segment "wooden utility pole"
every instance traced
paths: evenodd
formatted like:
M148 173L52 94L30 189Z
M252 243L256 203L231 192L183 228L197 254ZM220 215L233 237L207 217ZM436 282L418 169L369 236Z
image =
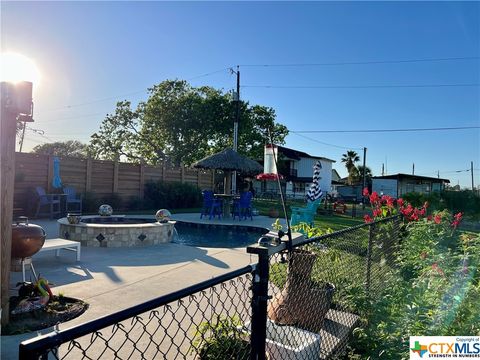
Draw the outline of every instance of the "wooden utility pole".
M1 108L0 131L0 204L0 223L1 251L0 255L1 259L1 321L2 325L6 325L9 320L9 299L10 277L11 253L11 232L12 228L14 181L15 163L16 114L9 111L10 96L12 89L12 83L1 82Z
M1 281L0 285L1 293L1 309L0 316L2 325L8 324L10 311L9 306L9 299L12 231L13 211L14 181L15 175L15 149L17 117L22 114L31 121L32 99L32 83L28 82L20 82L15 84L6 82L0 82L0 108L1 113L0 122L0 235Z

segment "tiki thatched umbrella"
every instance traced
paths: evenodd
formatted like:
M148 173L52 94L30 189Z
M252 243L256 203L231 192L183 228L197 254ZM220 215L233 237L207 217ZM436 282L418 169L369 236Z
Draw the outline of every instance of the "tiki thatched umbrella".
M239 154L231 148L228 148L220 152L206 157L193 164L194 168L215 169L225 171L226 179L225 194L230 190L230 172L235 171L249 175L255 175L260 173L263 171L263 167L257 162Z

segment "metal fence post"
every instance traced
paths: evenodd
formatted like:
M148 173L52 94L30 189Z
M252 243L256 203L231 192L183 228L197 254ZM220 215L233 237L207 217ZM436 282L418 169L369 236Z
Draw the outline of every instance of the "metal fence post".
M253 276L252 293L252 300L251 304L252 308L251 331L251 360L264 360L266 356L266 334L267 314L268 288L270 257L268 248L262 248L258 247L255 252L259 256L259 261L257 265Z
M371 282L371 269L372 255L373 237L373 233L375 226L374 222L369 225L369 236L367 252L366 267L366 279L365 286L366 296L368 299L369 295Z

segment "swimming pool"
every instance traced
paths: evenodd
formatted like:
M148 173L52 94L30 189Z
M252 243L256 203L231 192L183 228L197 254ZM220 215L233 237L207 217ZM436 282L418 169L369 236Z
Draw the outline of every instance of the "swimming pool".
M226 248L244 247L256 243L261 236L269 231L266 229L249 226L200 224L190 223L186 223L177 221L175 225L176 233L174 234L172 242L179 244L191 246Z

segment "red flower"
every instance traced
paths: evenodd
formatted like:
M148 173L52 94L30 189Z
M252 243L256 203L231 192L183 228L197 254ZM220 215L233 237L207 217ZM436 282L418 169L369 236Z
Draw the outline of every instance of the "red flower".
M369 196L369 191L367 187L363 189L363 194L362 192L363 196Z
M424 207L420 209L418 213L420 216L424 216L425 214L426 208Z
M373 210L373 215L374 217L378 217L382 215L382 210L378 208Z
M397 202L398 206L403 207L404 203L404 200L402 198L398 198L400 199L397 199Z
M423 206L423 208L427 209L429 205L428 201L426 201Z
M373 220L367 213L364 217L365 224L366 223L371 223Z
M428 221L432 221L433 217L432 215L429 215L427 218Z
M370 200L371 204L373 204L379 201L379 197L377 193L378 192L372 192L372 194L370 196Z
M441 222L441 216L438 214L434 216L434 221L436 224L440 224Z

